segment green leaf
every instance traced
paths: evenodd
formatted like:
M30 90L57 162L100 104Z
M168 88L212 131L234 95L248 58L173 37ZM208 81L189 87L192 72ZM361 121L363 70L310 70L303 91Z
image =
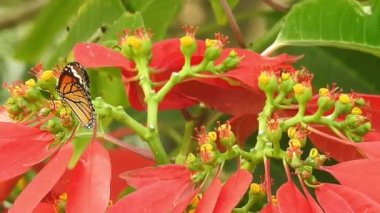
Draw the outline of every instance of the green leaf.
M174 18L177 13L178 13L180 5L181 5L182 1L176 0L152 0L148 1L144 1L147 2L141 6L144 6L139 10L144 20L145 27L152 29L153 33L153 40L161 40L165 35L169 25Z
M364 6L355 0L309 0L303 1L292 8L285 21L284 26L277 38L275 42L270 49L275 49L282 46L316 45L330 46L353 49L372 54L380 57L380 7L379 0L372 0L372 6Z
M125 11L123 6L119 0L89 0L79 9L78 13L78 17L70 28L70 30L65 39L63 40L50 58L48 63L48 67L54 65L60 57L65 57L76 43L80 41L88 41L92 39L94 40L98 37L100 37L102 33L100 29L101 27L106 26L112 23L120 17Z
M118 35L122 34L124 29L134 29L140 27L144 27L144 24L143 19L140 13L138 12L134 14L130 14L129 12L125 12L122 16L111 25L107 31L98 42L102 44L109 47L112 47L118 44Z
M17 48L15 55L18 59L21 59L29 62L34 63L39 60L43 53L53 42L58 34L66 30L66 25L73 15L84 1L85 0L69 0L63 1L51 0L46 6L40 13L36 19L35 23L32 29L28 35L21 41Z
M91 93L92 97L101 97L108 103L114 106L122 106L126 107L127 105L126 96L124 88L121 79L121 74L120 70L116 69L108 68L93 70L89 70L88 74L89 74L91 85Z
M219 0L210 0L211 6L214 13L215 17L216 20L219 25L225 25L227 22L227 17L223 8ZM239 3L239 0L227 0L227 2L231 10Z
M304 66L314 74L313 85L317 88L324 87L328 84L335 82L337 86L348 92L352 89L355 91L363 93L380 93L380 84L378 83L380 75L375 68L380 67L380 59L370 54L351 50L346 50L338 48L328 47L287 47L280 50L281 52L285 52L289 54L298 55L304 55L304 58L299 61L296 65Z

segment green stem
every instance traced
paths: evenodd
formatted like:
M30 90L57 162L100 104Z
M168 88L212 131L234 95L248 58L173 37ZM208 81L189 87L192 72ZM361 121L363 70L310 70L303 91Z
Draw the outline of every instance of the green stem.
M185 125L185 131L180 149L175 161L177 163L175 164L179 164L184 163L191 149L192 141L193 130L195 125L195 121L191 120L192 121L187 121Z

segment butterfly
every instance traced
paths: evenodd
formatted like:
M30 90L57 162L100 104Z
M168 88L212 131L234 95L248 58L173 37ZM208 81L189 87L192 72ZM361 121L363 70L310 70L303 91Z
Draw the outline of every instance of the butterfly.
M91 101L91 99L89 87L90 81L85 69L77 62L69 62L63 69L60 75L58 83L56 89L62 101L66 103L71 109L75 114L82 125L86 128L92 128L95 124L95 111Z

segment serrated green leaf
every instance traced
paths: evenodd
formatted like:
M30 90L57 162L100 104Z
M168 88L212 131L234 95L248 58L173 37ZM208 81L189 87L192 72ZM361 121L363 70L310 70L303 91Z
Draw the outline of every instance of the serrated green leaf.
M73 153L70 160L68 164L68 168L70 169L74 168L80 158L82 154L85 150L91 141L92 140L88 137L77 137L72 141L73 147Z
M152 29L153 33L153 40L161 40L165 35L168 27L171 22L175 16L178 12L182 1L176 0L151 0L146 2L146 4L142 5L143 7L139 10L142 16L144 21L145 27Z
M215 17L216 20L219 25L225 25L227 22L227 17L223 8L219 0L210 0L211 6L214 13ZM227 0L227 2L231 10L239 3L239 0Z
M118 20L117 20L109 27L107 31L98 42L102 44L109 47L112 47L118 44L118 34L122 34L123 29L134 29L140 27L144 27L144 23L141 14L137 12L136 14L130 14L129 12L125 12L122 16L120 16Z
M33 27L29 34L23 39L18 46L15 54L16 58L24 60L28 62L34 63L39 60L43 53L53 42L58 34L66 30L66 26L67 22L71 19L72 15L76 13L77 9L83 4L84 0L69 0L63 1L51 0L41 12L37 18Z
M284 26L277 38L273 46L306 45L315 45L332 46L353 49L373 54L380 57L380 7L379 0L372 0L372 6L365 7L355 0L308 0L300 3L293 7L289 13L285 21Z
M94 40L97 34L100 36L101 34L100 28L103 26L109 25L119 18L125 11L123 6L119 0L89 0L79 9L78 16L74 23L71 27L65 39L61 42L59 46L54 53L50 58L48 63L48 67L54 65L60 57L65 57L69 52L76 42L83 41L89 41L92 37Z

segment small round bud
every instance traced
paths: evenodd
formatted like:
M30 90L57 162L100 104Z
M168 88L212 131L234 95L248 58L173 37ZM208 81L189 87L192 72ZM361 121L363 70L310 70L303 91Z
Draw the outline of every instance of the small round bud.
M351 110L351 114L356 115L362 115L362 111L359 107L355 107Z
M49 81L50 80L56 77L54 77L54 72L51 70L47 70L43 72L41 76L41 80Z
M346 94L342 94L338 97L340 98L338 99L340 103L345 104L349 103L350 101L350 97Z
M25 84L27 86L31 87L35 87L36 83L34 79L30 79L26 81Z

